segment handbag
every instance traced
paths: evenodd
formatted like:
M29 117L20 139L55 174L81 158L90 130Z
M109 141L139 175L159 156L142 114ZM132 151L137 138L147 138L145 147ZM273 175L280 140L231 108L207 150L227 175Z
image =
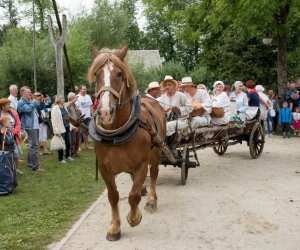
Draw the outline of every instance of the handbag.
M212 107L212 109L211 116L217 118L221 118L223 117L225 113L223 108L221 107Z
M271 117L275 117L276 115L276 113L274 109L271 109L269 112L269 113Z
M59 135L54 135L52 139L51 138L50 147L50 151L52 151L65 150L66 148L65 142L61 135L57 136Z

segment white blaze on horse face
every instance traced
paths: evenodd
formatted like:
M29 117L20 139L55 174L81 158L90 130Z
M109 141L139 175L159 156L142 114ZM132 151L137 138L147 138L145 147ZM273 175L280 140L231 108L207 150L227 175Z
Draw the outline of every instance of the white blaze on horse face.
M101 104L101 118L103 121L104 122L108 122L110 118L110 93L109 91L105 91L102 97ZM103 78L104 82L104 86L111 87L110 76L113 69L113 64L111 63L107 64L106 64L103 69L104 74Z

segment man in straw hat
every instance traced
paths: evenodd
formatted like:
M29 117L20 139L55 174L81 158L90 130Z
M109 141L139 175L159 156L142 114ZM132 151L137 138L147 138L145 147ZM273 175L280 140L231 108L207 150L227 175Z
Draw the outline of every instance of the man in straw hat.
M191 121L191 125L193 129L198 127L205 126L209 125L211 122L211 118L209 114L211 113L211 99L208 94L204 89L197 89L195 85L193 84L192 79L191 77L183 77L181 83L182 81L181 86L183 90L192 101L192 105L194 110L197 110L204 109L204 113L200 116L194 116Z
M145 91L146 95L147 96L151 98L154 98L155 99L161 96L161 91L160 86L158 82L152 82L150 83L149 83L148 87Z
M178 91L177 92L178 86L178 81L174 80L172 76L166 76L164 80L159 85L166 91L158 100L163 107L167 115L168 120L173 112L178 114L178 119L171 121L167 122L167 136L170 136L176 132L176 129L180 129L188 126L187 120L189 113L193 110L190 99L186 97L186 95Z

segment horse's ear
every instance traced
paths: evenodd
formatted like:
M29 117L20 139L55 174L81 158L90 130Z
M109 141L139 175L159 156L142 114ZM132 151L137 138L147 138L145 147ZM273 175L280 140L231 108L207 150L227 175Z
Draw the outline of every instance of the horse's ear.
M91 51L93 55L95 59L99 53L99 51L97 47L95 46L93 46L91 50Z
M118 56L122 62L123 60L124 62L124 59L127 53L129 46L130 45L125 45L120 51L118 55Z

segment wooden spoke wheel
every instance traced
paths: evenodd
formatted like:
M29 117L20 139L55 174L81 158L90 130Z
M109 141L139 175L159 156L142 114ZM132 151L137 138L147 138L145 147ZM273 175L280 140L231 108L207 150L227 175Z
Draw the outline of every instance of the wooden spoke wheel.
M227 146L221 145L219 146L213 147L214 152L219 155L221 156L222 155L226 152L227 148Z
M188 167L189 155L188 145L185 145L183 150L181 166L181 184L184 185L186 184L186 181L188 176L188 172L189 168Z
M250 135L249 142L249 148L251 156L254 159L259 158L262 153L264 146L265 141L265 137L264 132L260 124L255 124L257 125L254 125Z

